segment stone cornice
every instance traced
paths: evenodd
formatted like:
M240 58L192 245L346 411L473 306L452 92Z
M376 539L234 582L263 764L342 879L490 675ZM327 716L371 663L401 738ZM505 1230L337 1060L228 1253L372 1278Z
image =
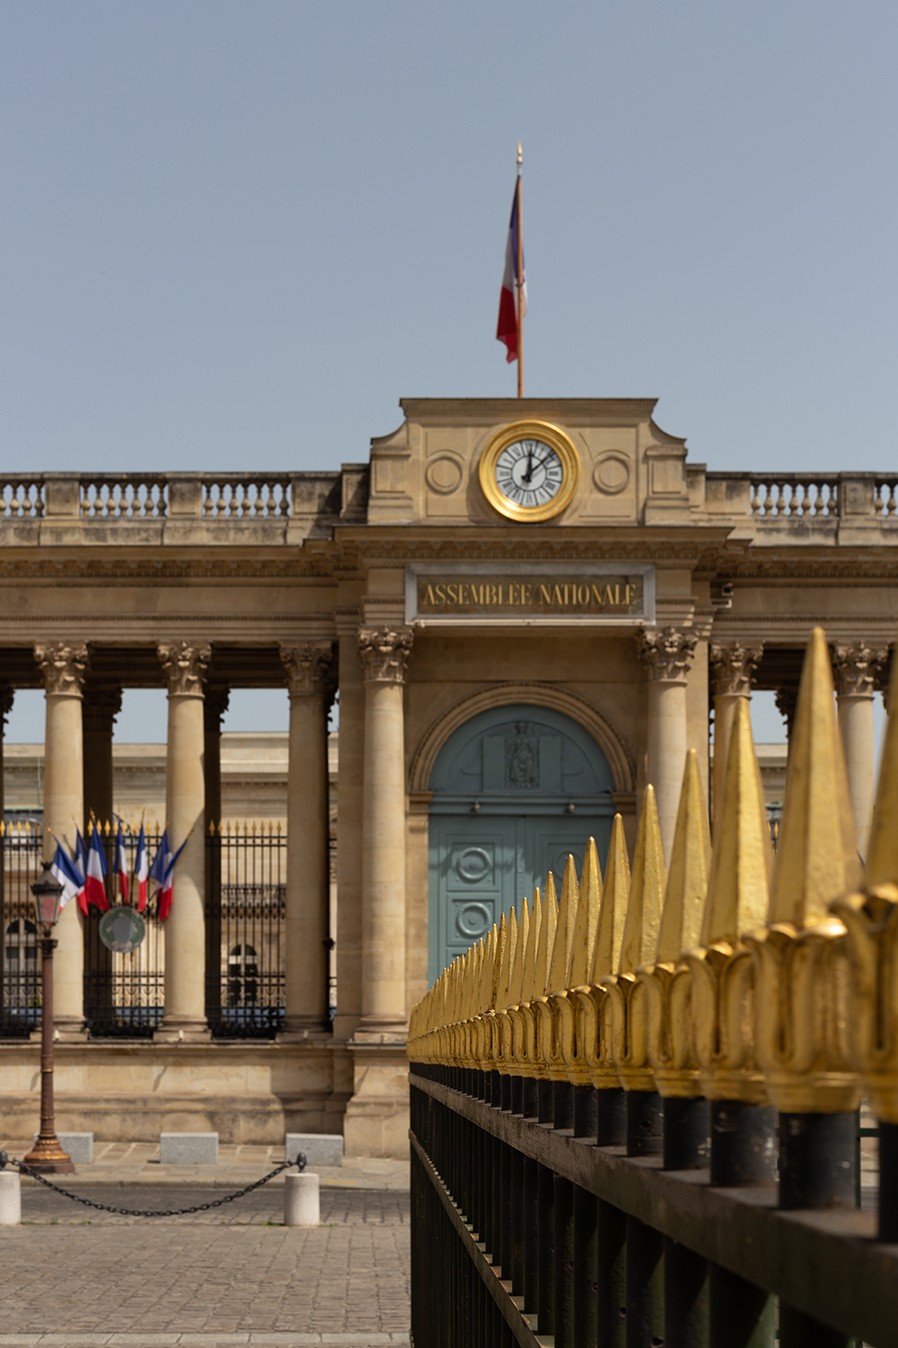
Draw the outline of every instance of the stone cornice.
M402 398L399 405L409 420L418 422L434 420L463 419L481 422L515 421L536 416L563 418L586 418L591 422L601 422L608 419L645 420L650 418L657 404L657 398L637 399L568 398L564 399L540 398L513 399L467 398Z

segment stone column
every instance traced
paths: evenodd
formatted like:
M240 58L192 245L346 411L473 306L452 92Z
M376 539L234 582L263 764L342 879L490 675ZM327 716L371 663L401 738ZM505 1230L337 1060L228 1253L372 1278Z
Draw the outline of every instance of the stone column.
M5 784L3 752L7 719L12 709L14 698L14 689L8 684L0 682L0 822L5 819ZM5 938L4 904L5 898L5 847L6 837L5 828L0 828L0 950L2 950L2 942Z
M363 793L362 1020L355 1038L373 1037L382 1042L401 1041L405 1034L407 1012L405 955L406 935L405 862L406 815L404 709L404 678L413 636L411 628L372 628L359 631L359 647L365 690L364 773Z
M746 648L741 643L723 644L713 643L710 649L715 724L714 728L713 799L713 817L715 821L719 812L725 776L728 743L732 724L738 702L743 699L750 700L756 668L762 657L763 648L759 646Z
M331 642L306 642L293 647L281 647L281 656L287 675L290 704L288 781L287 788L286 979L285 1038L322 1031L327 1023L329 948L329 793L327 743L327 715L336 690L334 652Z
M787 745L791 738L797 705L798 686L784 686L775 691L775 704L785 723L787 738Z
M113 821L113 732L115 719L121 710L122 692L120 688L107 685L95 685L88 681L85 691L82 710L84 755L83 782L85 825L92 812L102 826Z
M874 744L873 699L888 658L888 649L871 649L864 641L856 644L834 644L832 648L833 670L838 702L838 718L844 746L849 789L854 814L859 851L865 856L874 803Z
M84 757L83 770L84 818L83 827L87 838L90 815L94 815L102 829L113 822L113 731L115 719L121 709L122 695L120 688L109 685L98 685L89 680L86 686L82 706ZM88 924L85 929L85 1016L92 1030L97 1031L98 1016L111 1015L113 1003L113 954L98 938L98 933Z
M647 672L648 715L647 736L647 779L655 788L661 832L666 856L669 860L673 840L688 743L686 690L688 673L698 638L691 632L668 626L662 629L641 632L639 640L639 656Z
M207 1015L213 1022L220 1012L223 979L226 975L226 953L222 949L221 854L221 839L219 829L222 813L221 758L221 723L229 702L229 689L222 685L206 686L203 700L205 823L204 832L206 925ZM213 836L210 829L213 824L216 830ZM217 968L219 977L212 978Z
M46 702L43 853L46 860L51 860L58 839L74 854L76 823L84 818L82 699L88 664L88 648L84 642L55 642L35 645L35 657L44 679ZM55 1025L61 1039L80 1036L84 1026L83 993L84 954L83 941L83 921L76 902L66 904L55 931L58 946L53 959Z
M205 688L203 705L205 809L206 824L214 823L216 827L220 824L222 815L221 754L221 723L229 704L229 689L222 685L212 685Z
M166 775L166 822L169 840L174 850L185 844L175 869L173 906L165 925L165 1009L162 1025L155 1038L163 1042L208 1038L205 1011L205 801L203 687L212 648L183 641L159 644L158 651L168 685L168 729Z

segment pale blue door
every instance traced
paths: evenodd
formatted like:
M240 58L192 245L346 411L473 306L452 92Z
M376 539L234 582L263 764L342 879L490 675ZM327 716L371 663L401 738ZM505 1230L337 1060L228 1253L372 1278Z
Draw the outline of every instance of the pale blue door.
M554 871L559 886L568 854L574 854L579 873L587 838L595 836L603 863L610 836L613 783L605 755L581 726L557 712L519 704L475 716L449 739L438 756L431 779L432 796L429 838L429 975L432 980L456 956L489 931L499 915L544 885L548 870Z

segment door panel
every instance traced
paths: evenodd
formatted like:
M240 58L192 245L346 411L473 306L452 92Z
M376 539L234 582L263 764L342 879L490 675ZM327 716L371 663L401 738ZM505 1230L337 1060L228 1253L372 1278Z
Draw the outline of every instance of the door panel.
M431 981L456 957L487 933L500 914L533 895L535 886L544 889L547 871L553 869L559 894L568 853L573 854L580 875L586 838L595 835L603 866L610 837L610 818L563 816L467 816L432 816L430 826L430 889L429 976Z
M431 820L430 866L431 872L431 895L436 897L436 922L431 921L430 942L430 977L436 977L442 968L487 933L506 905L505 895L513 890L516 865L515 820L448 816Z

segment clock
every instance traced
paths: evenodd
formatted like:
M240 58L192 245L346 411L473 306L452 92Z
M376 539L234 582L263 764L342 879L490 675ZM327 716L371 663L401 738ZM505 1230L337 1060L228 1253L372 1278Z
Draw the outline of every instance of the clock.
M541 421L521 421L508 426L492 438L481 456L479 467L480 484L486 498L496 511L511 519L519 521L539 521L553 518L568 506L576 488L579 471L579 457L571 439L556 426Z

